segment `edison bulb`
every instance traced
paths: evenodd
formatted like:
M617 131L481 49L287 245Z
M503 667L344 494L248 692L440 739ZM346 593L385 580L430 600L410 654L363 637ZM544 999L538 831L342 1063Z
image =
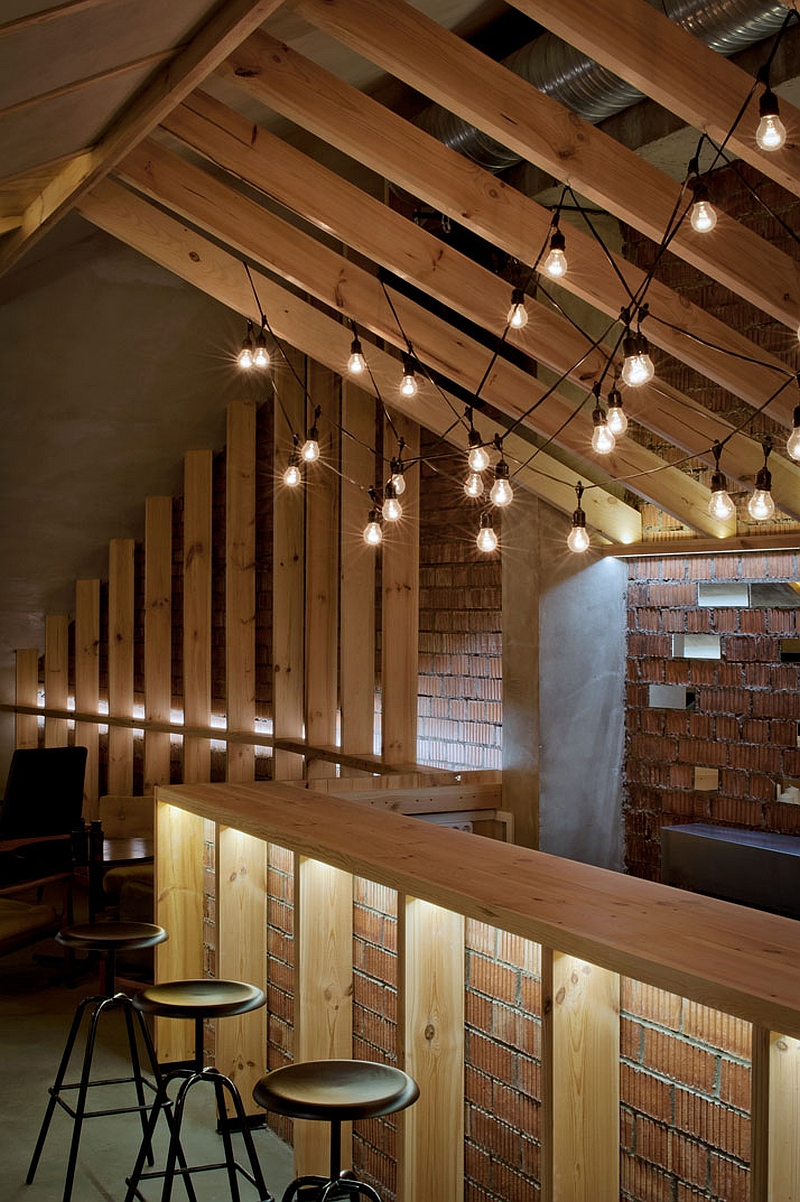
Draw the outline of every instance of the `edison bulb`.
M350 373L355 375L362 374L366 369L366 362L362 352L359 349L351 351L347 365L347 369Z
M786 448L789 455L793 460L800 461L800 424L796 424L788 438Z
M578 553L582 553L586 551L590 544L590 538L584 525L573 525L567 540L567 545L572 552Z
M528 319L528 314L525 305L523 301L512 303L507 315L507 324L514 329L522 329L527 325Z
M468 466L473 473L479 473L485 470L489 464L489 455L485 447L481 446L475 446L470 449L468 456Z
M607 454L612 452L615 448L616 440L606 421L599 421L595 425L592 437L591 444L594 451L599 454Z
M412 398L416 396L418 391L418 387L414 371L406 371L401 379L400 390L401 395L408 398Z
M495 506L502 507L506 506L511 503L513 496L513 490L508 479L502 476L495 479L490 492L490 500Z
M265 368L269 366L270 361L270 357L266 347L259 342L256 347L253 357L253 362L256 367Z
M606 421L608 430L614 435L615 439L623 436L626 432L628 428L628 419L621 404L613 405L609 404Z
M756 489L753 494L748 504L748 511L751 517L757 521L763 521L768 520L774 515L775 507L771 491L763 489Z
M786 139L786 129L777 112L762 115L756 131L756 142L763 151L773 151L782 147Z
M690 218L690 223L693 229L699 233L711 232L717 223L717 215L715 209L708 200L698 200L692 207Z
M482 524L481 528L477 536L476 541L479 550L485 553L490 553L496 550L498 545L498 537L491 525L486 525Z
M556 247L550 250L544 262L543 266L545 273L554 279L558 279L562 278L566 275L568 267L567 259L563 248Z
M731 521L737 511L734 503L724 485L718 488L713 489L708 506L708 512L711 517L723 522Z
M309 435L301 450L301 456L305 462L314 462L319 459L320 453L319 444L317 439Z
M239 352L237 359L238 366L243 369L248 370L253 367L254 360L251 340L249 338L244 340L241 350Z
M366 544L373 547L380 545L382 541L382 529L377 517L372 517L363 531L363 539Z
M301 481L301 473L298 465L294 463L290 463L286 468L283 474L283 483L289 487L297 487Z
M394 522L398 521L402 515L402 506L395 496L388 496L384 501L382 508L382 514L385 521Z
M642 353L638 353L627 357L624 362L622 373L623 380L630 387L637 387L649 382L654 377L654 366L649 355L646 351Z
M467 477L464 486L464 492L469 498L477 499L483 496L485 489L484 483L481 475L476 472L471 472Z
M404 475L402 472L395 472L391 477L391 482L398 497L406 491L406 483Z

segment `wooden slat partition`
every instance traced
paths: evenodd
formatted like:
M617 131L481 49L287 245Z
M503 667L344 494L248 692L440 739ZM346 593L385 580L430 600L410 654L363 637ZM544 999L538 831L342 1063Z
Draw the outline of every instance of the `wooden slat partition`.
M237 730L253 728L255 717L255 619L256 423L256 410L253 402L232 402L227 409L225 630L226 668L226 702L227 726ZM252 745L234 744L227 747L227 779L234 781L253 780L256 751Z
M350 753L372 753L374 743L375 671L375 550L364 544L362 534L372 504L365 490L375 483L375 459L369 448L374 444L376 422L375 401L346 380L342 382L342 425L353 437L343 439L341 448L342 468L341 500L340 635L341 658L340 677L341 735L342 747ZM356 769L342 768L342 775L352 776Z
M15 696L17 705L37 706L39 677L39 653L37 648L29 648L16 650L15 679ZM38 748L38 717L34 714L26 714L16 713L15 718L15 746L21 749Z
M208 726L211 714L211 604L212 580L212 452L205 450L187 451L184 463L183 652L184 720L187 726ZM184 740L184 764L183 777L186 782L202 781L210 779L210 742L206 740L187 735Z
M68 691L69 628L69 618L65 615L48 615L45 620L45 641L44 674L45 700L47 705L62 709L67 709ZM68 742L68 724L66 719L54 718L45 718L45 747L59 747L66 746Z
M75 707L78 712L97 712L99 701L100 600L100 581L96 579L76 580L75 619ZM97 819L97 804L99 793L98 724L75 721L75 745L87 747L87 758L85 775L83 817L88 820Z
M172 597L172 498L165 496L149 497L145 502L144 623L144 694L146 719L157 722L169 722L171 709ZM170 783L170 734L145 729L144 744L144 794L151 794L156 785Z
M382 736L383 758L387 764L407 763L416 760L418 671L419 585L419 465L405 472L406 490L402 496L403 517L399 522L385 525L382 549L382 627L381 650L382 676ZM388 421L384 425L384 458L396 454L398 436L405 438L404 458L411 460L419 454L419 427L398 413L393 411L391 426Z
M316 362L309 363L309 392L313 403L323 410L317 422L320 438L320 460L306 468L307 493L306 501L305 710L306 736L311 744L334 745L336 741L336 727L338 692L339 471L339 378ZM306 759L306 774L309 778L335 775L335 765L322 760Z
M134 693L134 566L135 544L133 539L114 539L109 545L108 634L108 702L110 715L130 717L133 713ZM133 790L133 729L110 726L108 736L107 792L111 794L131 794Z

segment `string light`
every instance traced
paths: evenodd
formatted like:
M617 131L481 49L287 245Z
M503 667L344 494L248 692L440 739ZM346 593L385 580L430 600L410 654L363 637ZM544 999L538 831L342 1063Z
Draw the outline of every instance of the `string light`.
M301 459L307 463L318 461L320 455L318 427L316 423L321 411L320 407L316 407L314 415L314 423L308 431L306 440L301 450Z
M496 507L504 507L510 504L513 498L513 491L509 479L509 466L502 457L495 467L495 479L490 492L490 500Z
M364 373L367 367L359 338L355 335L351 343L350 354L347 365L347 369L351 374L356 375Z
M506 320L509 327L513 329L522 329L527 325L528 319L528 315L525 303L525 295L523 290L515 287L512 291L512 296L511 305L508 311Z
M543 265L544 272L553 279L561 279L567 274L568 264L565 252L565 237L558 227L556 227L550 240L550 248Z
M412 398L416 396L418 392L418 386L416 378L414 358L409 354L404 353L402 357L403 361L403 374L400 385L400 391L401 395L407 398Z
M498 537L493 528L492 515L488 512L482 513L480 529L476 539L478 549L485 553L490 553L496 550L498 545Z
M615 385L608 394L607 400L608 408L606 418L608 428L616 439L622 437L628 429L628 419L623 407L623 397Z
M605 411L599 403L599 398L592 416L594 427L591 443L592 449L599 454L609 454L615 449L616 441L615 437L608 425Z
M771 439L767 438L763 442L764 458L764 466L758 470L756 479L755 490L748 504L748 511L753 520L764 521L769 520L774 515L775 505L771 493L772 478L768 465L768 459L772 449Z
M401 496L406 490L406 482L404 477L405 467L401 459L398 457L392 459L390 464L391 478L391 482L397 496Z
M756 132L756 141L760 149L769 152L779 149L783 146L786 140L786 129L780 118L780 110L777 96L767 84L759 102L760 119Z
M706 233L712 231L716 225L717 221L716 211L710 201L707 186L697 178L694 184L694 201L690 216L690 224L697 233Z
M715 459L715 469L712 475L711 484L711 495L708 506L708 512L711 517L723 522L729 521L735 516L736 510L735 505L727 490L727 480L720 470L720 460L722 445L718 442L714 444L713 451Z
M633 332L629 328L623 341L623 348L624 362L622 372L622 380L630 387L637 387L649 382L654 377L654 366L649 354L649 345L645 336L639 331Z
M582 553L586 551L591 543L586 528L586 517L581 504L584 488L580 480L576 485L577 506L573 513L571 530L567 540L567 544L570 550L575 553Z
M248 320L246 334L237 357L237 363L239 367L245 370L251 369L254 363L253 352L253 341L252 337L253 329L253 325L252 321Z
M790 457L796 461L800 461L800 405L795 407L793 417L793 429L787 441L786 449Z
M469 446L468 459L468 466L473 473L479 473L484 471L489 465L489 454L482 442L479 432L474 427L470 429L468 437Z
M385 497L382 508L382 517L388 522L394 522L399 521L402 516L402 506L397 497L394 484L390 480L385 487Z
M253 356L253 362L254 366L263 369L268 367L270 363L270 356L267 347L265 332L265 326L266 318L262 318L262 325L256 340L255 349Z
M481 474L474 472L470 472L464 484L464 491L467 496L473 499L479 499L484 495L485 487Z
M299 440L299 436L294 434L294 445L291 451L288 464L283 474L283 483L289 487L296 487L301 483L300 456L298 449Z
M371 508L368 517L368 522L363 531L363 539L366 544L371 547L376 547L380 545L382 541L381 511L377 508Z

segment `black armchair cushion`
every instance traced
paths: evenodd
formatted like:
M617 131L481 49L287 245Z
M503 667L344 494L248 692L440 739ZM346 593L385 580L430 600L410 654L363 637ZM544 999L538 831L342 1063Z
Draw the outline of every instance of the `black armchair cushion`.
M34 838L47 835L68 834L80 823L81 817L87 749L82 746L40 749L18 749L13 754L4 798L0 812L0 839L15 839L26 836Z

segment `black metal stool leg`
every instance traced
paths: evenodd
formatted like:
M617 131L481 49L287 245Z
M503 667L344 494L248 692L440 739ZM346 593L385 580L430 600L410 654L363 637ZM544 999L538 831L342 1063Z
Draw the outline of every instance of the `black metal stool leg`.
M152 1147L152 1139L160 1112L170 1105L167 1093L167 1081L162 1080L159 1086L153 1106L151 1110L147 1126L146 1135L141 1144L131 1175L126 1180L128 1190L125 1196L125 1202L133 1202L134 1197L139 1197L138 1187L142 1174L147 1153L148 1146Z
M240 1197L233 1145L226 1113L225 1100L225 1092L221 1075L213 1075L213 1080L218 1119L218 1127L222 1137L225 1156L226 1168L232 1202L240 1202Z
M132 1007L129 999L125 997L121 1004L123 1008L128 1039L131 1063L143 1135L143 1139L146 1144L146 1153L149 1166L153 1164L153 1155L151 1145L147 1139L147 1119L145 1095L138 1049L132 1015ZM125 995L117 995L119 999Z
M320 1189L327 1185L327 1179L321 1176L313 1175L304 1175L293 1180L286 1189L282 1197L281 1202L291 1202L294 1197L298 1195L300 1190L311 1186L316 1186Z
M220 1082L230 1095L238 1123L240 1127L245 1148L249 1159L253 1183L258 1191L261 1202L273 1199L266 1186L250 1128L239 1091L235 1084L227 1077L220 1073ZM224 1107L220 1112L221 1125L224 1126Z
M63 1195L63 1202L70 1202L86 1106L86 1102L99 1018L110 999L104 998L95 1008L91 1018L84 1055L83 1065L80 1079L73 1123L73 1129Z

